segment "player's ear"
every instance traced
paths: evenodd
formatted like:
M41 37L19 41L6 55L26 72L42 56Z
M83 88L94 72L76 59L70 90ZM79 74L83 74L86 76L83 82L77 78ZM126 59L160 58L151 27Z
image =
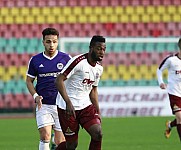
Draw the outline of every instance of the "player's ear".
M91 51L93 47L91 46L89 46L89 51Z
M42 44L44 45L44 40L42 40Z

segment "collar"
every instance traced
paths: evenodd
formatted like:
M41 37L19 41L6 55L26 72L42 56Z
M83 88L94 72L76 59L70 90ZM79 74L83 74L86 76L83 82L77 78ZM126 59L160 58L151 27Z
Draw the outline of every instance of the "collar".
M57 49L53 57L48 57L50 56L45 55L45 52L43 52L43 56L48 59L51 60L57 56L58 52L58 51Z

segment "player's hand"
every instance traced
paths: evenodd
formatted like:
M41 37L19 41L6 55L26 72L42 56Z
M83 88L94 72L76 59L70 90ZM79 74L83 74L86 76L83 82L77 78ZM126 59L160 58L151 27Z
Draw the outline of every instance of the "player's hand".
M66 114L68 118L72 115L73 115L75 119L76 117L75 110L71 102L67 102L66 105Z
M166 89L167 88L167 84L163 83L161 83L160 86L161 89Z
M43 97L41 96L37 96L35 99L35 101L38 107L38 109L39 111L42 106L42 101Z

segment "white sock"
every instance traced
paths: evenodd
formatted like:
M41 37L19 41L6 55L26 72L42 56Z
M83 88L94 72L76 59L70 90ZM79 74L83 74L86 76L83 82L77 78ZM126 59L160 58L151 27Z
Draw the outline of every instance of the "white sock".
M39 150L50 150L49 145L49 143L51 142L47 141L40 140L39 145Z

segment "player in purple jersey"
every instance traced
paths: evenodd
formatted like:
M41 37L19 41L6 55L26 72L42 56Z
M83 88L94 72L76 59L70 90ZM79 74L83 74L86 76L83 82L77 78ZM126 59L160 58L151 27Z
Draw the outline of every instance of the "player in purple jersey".
M169 119L166 123L166 128L165 133L164 133L166 138L169 138L171 134L171 131L172 127L176 127L181 142L181 39L180 37L178 44L179 49L180 49L178 53L170 55L164 59L157 70L157 72L158 82L161 89L167 89L168 95L169 95L170 105L172 112L175 116L176 119L172 120L174 121L169 121ZM168 70L168 84L164 83L162 76L162 72L166 69Z
M59 93L57 96L57 100L59 120L64 134L67 141L59 144L57 150L75 150L78 144L78 140L79 124L87 131L91 137L90 145L89 146L89 150L101 150L102 140L102 134L100 114L99 106L98 101L98 94L97 87L104 68L100 65L99 61L102 61L106 49L105 38L101 36L93 36L91 40L88 53L83 54L73 57L67 64L58 76L56 80L56 85L58 89Z
M59 37L59 33L56 29L52 28L47 28L42 31L43 39L43 41L42 41L45 49L44 52L38 54L32 57L29 62L28 66L26 82L28 90L33 97L35 101L36 105L36 120L40 136L39 149L40 150L49 150L49 143L50 143L52 128L54 131L55 138L54 140L57 145L63 141L65 141L65 139L60 126L57 109L56 102L56 96L58 92L56 87L55 84L55 80L57 76L61 71L69 60L70 60L70 56L68 54L61 52L57 50ZM34 82L37 77L37 81L36 86L34 86Z

